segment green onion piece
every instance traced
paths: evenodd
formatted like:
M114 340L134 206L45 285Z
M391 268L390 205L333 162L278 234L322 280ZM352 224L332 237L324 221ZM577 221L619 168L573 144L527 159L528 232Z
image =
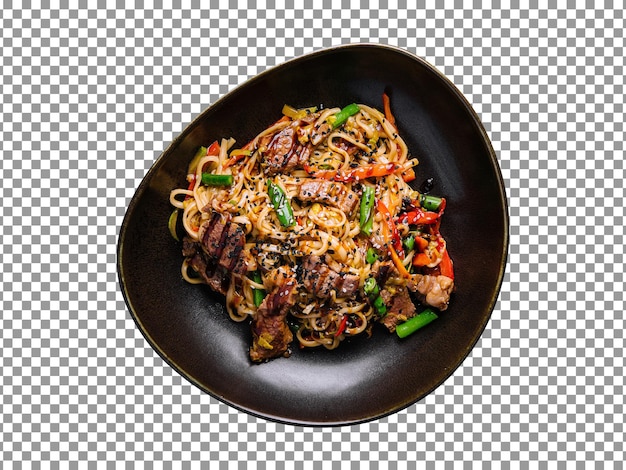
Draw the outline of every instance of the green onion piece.
M356 103L352 103L344 108L333 116L331 120L331 124L333 129L335 129L345 123L349 117L359 112L360 108Z
M408 252L409 251L413 250L415 243L415 239L414 235L410 235L410 236L405 239L404 239L403 243Z
M378 295L378 296L374 301L374 306L381 317L385 315L387 312L387 307L384 302L382 296Z
M430 323L434 320L438 318L438 316L434 311L430 309L426 309L421 313L417 315L405 322L401 324L396 327L396 333L400 338L404 338Z
M375 188L371 186L364 186L360 204L360 224L361 232L369 236L371 235L373 227L375 195Z
M176 227L177 223L179 209L174 209L174 210L171 214L168 221L168 227L171 235L176 241L180 241L176 231Z
M253 300L256 307L259 307L266 295L266 291L263 289L259 289L253 288ZM259 270L253 272L251 277L253 281L259 284L263 283L260 271Z
M295 220L290 202L281 187L269 180L267 180L268 188L268 194L280 223L285 227L289 227L295 225Z
M374 264L379 258L379 257L376 251L373 247L369 247L366 254L366 259L367 263L372 264Z
M207 148L202 146L200 146L190 163L188 167L188 174L195 174L196 172L196 168L200 159L207 155Z
M419 202L421 207L429 211L435 211L439 210L442 202L442 198L430 195L420 194L419 198Z
M202 183L209 186L229 186L233 184L234 179L232 175L223 175L219 174L203 173L202 176Z
M369 296L373 297L378 295L379 293L379 288L377 284L375 279L372 277L368 277L370 278L367 278L364 284L364 293Z

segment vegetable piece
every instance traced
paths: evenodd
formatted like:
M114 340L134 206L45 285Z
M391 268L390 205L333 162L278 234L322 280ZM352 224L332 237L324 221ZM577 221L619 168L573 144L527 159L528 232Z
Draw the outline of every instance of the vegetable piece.
M384 113L386 118L389 123L396 127L395 122L395 118L391 112L389 96L385 93L384 92L382 97L383 103L383 107Z
M374 277L368 277L364 283L364 288L363 286L364 293L368 296L377 312L380 317L384 316L387 312L387 307L384 300L380 294L380 289Z
M329 118L329 122L334 130L346 122L349 117L359 112L360 108L355 102L351 104L346 106L340 111L334 115Z
M427 211L423 211L420 209L415 209L404 214L398 215L398 220L402 220L406 223L414 225L428 225L433 224L437 222L441 214L436 212Z
M253 300L256 307L259 307L266 295L266 290L262 289L253 288ZM259 270L252 272L252 279L255 283L259 284L263 284L261 274Z
M406 278L410 278L411 276L410 272L405 268L398 254L393 247L394 246L389 245L389 251L392 259L397 269L402 277Z
M395 173L400 167L394 163L375 163L361 166L347 171L335 170L326 170L316 171L307 164L303 165L306 172L315 177L327 180L333 180L339 182L351 182L369 178L372 177L380 177L389 175Z
M423 251L428 247L429 241L424 238L420 236L416 236L415 239L416 250L421 251Z
M404 172L402 175L404 182L410 182L414 180L415 180L416 176L415 172L412 166L406 170Z
M233 175L214 174L208 173L202 173L202 183L208 186L228 186L232 185L234 180Z
M387 307L382 296L378 295L374 301L374 306L378 313L381 317L387 314Z
M267 180L268 188L268 194L280 223L285 227L290 227L295 224L295 220L290 202L281 187L269 180Z
M196 177L195 173L191 174L188 174L187 179L189 183L188 186L187 191L193 191L195 186ZM192 198L193 196L189 194L188 193L185 197L185 201Z
M384 229L385 224L387 227L387 233L390 239L393 244L393 247L401 258L404 258L404 253L401 239L396 225L390 212L384 203L378 199L377 208L382 214L385 222L383 225L383 236L385 232Z
M405 248L409 251L413 250L413 249L415 245L415 239L414 235L411 234L410 236L405 239L404 238L403 244Z
M340 336L345 330L347 325L348 318L348 315L344 315L341 321L337 331L335 334L335 338L336 337Z
M421 328L427 325L439 317L433 310L429 308L405 322L400 324L396 328L396 332L399 338L404 338L415 332Z
M301 119L305 117L309 114L317 111L317 107L313 107L298 109L295 108L286 104L282 107L282 113L293 120Z
M375 297L373 296L378 296L378 295L380 291L375 279L376 278L370 277L369 276L364 283L364 293L368 296Z
M209 156L215 156L219 155L220 151L220 147L219 142L215 141L208 147L206 155Z
M168 227L171 235L176 241L180 241L178 236L176 232L176 228L179 210L178 209L174 209L174 210L171 214L168 221Z
M366 261L370 264L374 264L376 260L380 259L376 251L373 247L369 247L366 254Z
M371 235L373 226L374 214L375 192L375 188L370 186L364 186L360 206L360 224L361 232L369 236Z
M391 214L383 202L379 200L377 206L379 210L383 215L387 223L382 224L383 237L388 249L390 255L398 271L402 277L409 278L411 277L411 275L404 266L400 257L394 248L390 234L389 221L392 222L391 218Z
M436 258L431 258L429 254L425 252L421 253L417 253L414 257L412 262L413 266L421 267L422 266L426 266L436 261Z
M445 199L439 197L423 194L419 194L418 201L421 207L422 207L428 211L438 211Z
M443 253L441 261L439 265L441 275L454 279L453 263L446 248Z
M397 164L393 163L380 163L376 164L364 165L354 169L349 172L348 181L359 180L368 178L373 177L379 177L386 176L392 174L399 168Z
M248 149L234 149L230 154L230 158L224 163L223 168L227 168L233 165L245 157L251 155L252 151Z
M199 147L194 156L189 164L188 169L188 174L195 174L197 165L201 158L202 158L207 155L207 148L202 146L200 147Z

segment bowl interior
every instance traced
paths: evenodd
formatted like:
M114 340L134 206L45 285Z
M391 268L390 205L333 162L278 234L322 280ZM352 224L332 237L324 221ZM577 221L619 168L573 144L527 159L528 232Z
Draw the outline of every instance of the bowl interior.
M323 425L362 422L400 410L425 396L447 378L468 354L485 327L495 303L502 280L508 245L508 217L503 183L493 149L475 113L457 89L433 67L409 53L385 46L355 45L319 51L268 70L235 89L206 110L182 132L151 168L130 203L117 244L120 285L134 320L153 348L175 369L198 387L232 406L269 419L298 424ZM167 220L172 210L168 200L170 190L185 184L186 167L196 148L224 137L233 137L242 145L278 118L285 103L298 107L317 105L343 106L355 101L382 109L382 92L388 92L399 130L413 156L419 159L417 183L430 176L436 180L432 193L446 197L448 205L441 229L455 264L456 288L449 307L435 323L403 341L377 327L371 338L357 338L344 342L338 350L295 350L290 358L254 366L247 357L251 336L248 324L232 323L225 311L222 298L207 287L187 284L180 276L181 247L168 233Z

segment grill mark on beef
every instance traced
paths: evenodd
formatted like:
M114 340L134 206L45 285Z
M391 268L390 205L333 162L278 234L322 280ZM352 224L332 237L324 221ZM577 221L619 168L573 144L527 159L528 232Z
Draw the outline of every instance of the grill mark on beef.
M227 234L219 261L219 265L226 269L226 270L233 271L241 265L237 262L241 259L241 253L244 247L245 241L245 235L242 229L238 224L230 223L228 229L228 231L224 230Z
M199 274L203 281L215 291L224 295L228 292L232 273L239 274L245 273L247 269L247 262L244 256L245 233L241 226L231 221L229 216L223 216L217 212L213 212L210 218L201 225L199 232L199 241L195 241L187 236L183 239L182 255L188 260L188 264Z
M199 244L188 239L184 241L185 248L184 253L187 258L189 265L198 273L205 283L215 291L221 294L225 295L230 285L230 277L228 272L221 267L216 265L208 260L206 254L202 249Z
M360 279L359 276L354 275L342 270L338 272L322 261L321 257L312 255L305 258L302 264L302 283L305 288L319 298L329 298L334 290L337 297L348 297L353 295L358 291Z
M246 264L243 258L242 253L245 243L245 233L239 224L232 222L229 217L224 217L219 212L214 212L209 220L204 222L200 228L201 240L201 245L203 250L209 258L228 271L234 272L241 275L246 269Z
M336 207L349 214L353 211L358 201L357 194L350 190L342 183L320 179L310 179L305 181L299 186L298 198L305 201L321 202Z
M202 224L200 230L202 245L205 252L212 258L219 259L221 255L224 245L224 241L227 235L229 222L228 219L224 222L224 217L218 212L213 212L213 213L210 219Z
M312 114L302 119L294 121L270 137L266 137L260 141L260 147L266 147L262 154L266 173L271 176L279 172L287 173L308 162L313 146L311 143L301 144L298 137L305 137L306 133L301 126L303 124L309 125L316 119L316 115Z

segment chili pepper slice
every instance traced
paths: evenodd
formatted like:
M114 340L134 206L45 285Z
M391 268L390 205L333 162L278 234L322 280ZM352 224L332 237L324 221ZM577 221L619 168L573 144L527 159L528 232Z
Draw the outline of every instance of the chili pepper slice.
M448 253L447 249L445 249L439 266L441 275L454 279L453 263Z
M335 334L335 337L337 337L341 335L345 330L347 326L348 316L349 315L344 315L341 321L337 331Z

